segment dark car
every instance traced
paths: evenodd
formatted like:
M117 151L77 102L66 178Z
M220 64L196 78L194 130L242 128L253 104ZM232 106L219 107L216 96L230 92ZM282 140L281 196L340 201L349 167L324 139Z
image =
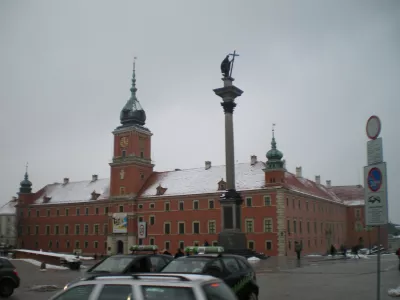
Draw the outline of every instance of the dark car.
M222 253L224 252L223 247L187 247L185 250L186 253L194 253L194 255L189 255L177 258L172 261L161 270L162 273L181 273L204 274L210 275L221 279L229 286L230 286L240 300L254 300L258 299L259 289L256 279L256 274L252 267L243 256Z
M17 272L15 267L9 260L4 258L0 258L0 297L7 298L5 297L10 297L13 293L15 288L18 288L20 284L20 279Z
M130 249L132 250L132 254L122 254L110 256L102 260L87 270L83 276L72 282L72 283L85 278L90 278L96 275L104 274L117 275L129 274L138 272L143 273L154 272L158 272L166 266L169 262L173 260L173 256L169 255L157 254L157 246L141 246ZM67 289L71 282L64 287Z

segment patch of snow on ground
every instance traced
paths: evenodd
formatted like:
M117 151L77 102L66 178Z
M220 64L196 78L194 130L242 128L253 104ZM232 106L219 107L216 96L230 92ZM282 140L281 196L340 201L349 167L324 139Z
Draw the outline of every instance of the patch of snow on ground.
M306 255L306 257L322 257L322 255L316 254L309 254L311 255Z
M358 255L354 254L350 254L348 255L347 256L347 257L355 259L370 259L367 255L359 254Z
M17 251L36 254L42 255L55 256L53 257L68 258L72 259L76 258L76 256L71 254L66 254L50 252L40 250L40 251L33 250L19 249L14 250ZM79 259L84 260L92 260L95 258L91 257L87 257L79 256Z
M58 266L50 264L46 264L46 269L64 270L69 270L69 268L61 266ZM27 262L37 266L40 267L41 263L41 262L38 261L33 259L11 259L14 260L18 260Z
M388 295L394 297L400 297L400 286L395 289L389 289L388 291Z
M254 262L259 261L260 261L260 259L256 257L250 257L246 260Z

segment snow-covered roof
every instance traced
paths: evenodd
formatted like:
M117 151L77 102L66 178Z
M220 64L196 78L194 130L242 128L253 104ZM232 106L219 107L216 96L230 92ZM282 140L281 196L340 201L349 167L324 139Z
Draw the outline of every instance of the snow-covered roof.
M359 199L361 200L349 200L343 202L348 206L363 206L365 203L364 199Z
M40 195L38 199L36 199L35 204L42 204L47 202L44 201L44 197L48 198L47 203L55 204L62 203L86 202L92 200L92 193L94 192L100 196L96 200L101 200L109 198L109 187L110 181L107 177L106 179L98 179L94 181L90 180L86 181L73 182L69 182L65 184L61 183L56 183L45 186Z
M285 182L284 186L289 189L303 194L328 200L338 202L343 202L338 196L323 185L317 184L313 181L302 177L297 177L293 173L285 172Z
M140 197L155 197L157 193L157 187L161 185L161 187L167 189L163 195L163 196L186 195L197 194L214 193L218 191L218 182L222 179L226 182L226 171L225 165L220 166L213 166L208 169L202 168L198 168L181 170L157 173L153 173ZM263 170L266 165L262 162L257 162L253 165L246 163L240 163L235 165L236 190L240 191L260 189L265 186L265 176Z
M8 202L2 206L0 208L0 215L15 215L16 213L16 209L15 205L17 204L17 200L16 199L12 199L12 200Z
M143 187L139 194L139 198L147 198L190 195L211 194L218 193L218 184L221 180L226 181L226 169L223 164L222 166L215 166L171 171L163 172L154 172L149 178ZM60 183L56 183L45 186L36 196L35 204L55 204L85 202L109 199L109 193L110 179L99 179L92 181L87 181ZM336 187L328 188L305 178L297 177L293 173L285 172L285 180L282 184L283 187L301 194L305 196L310 196L340 203L347 200L358 200L363 198L363 196L352 199L356 195L364 192L361 186L351 186L351 188ZM248 191L265 189L265 163L260 161L253 164L249 163L240 163L235 165L235 171L236 187L238 191ZM99 195L96 200L92 200L92 196L93 192ZM162 190L161 196L157 191Z

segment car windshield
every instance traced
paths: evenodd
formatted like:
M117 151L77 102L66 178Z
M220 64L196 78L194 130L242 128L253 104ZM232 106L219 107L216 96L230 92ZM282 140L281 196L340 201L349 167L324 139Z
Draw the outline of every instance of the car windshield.
M157 286L153 285L151 286L142 286L143 299L148 300L178 300L176 299L183 300L194 300L196 299L192 288L190 287L167 286Z
M89 271L90 272L104 272L115 273L122 272L132 261L133 257L123 257L113 256L115 257L110 257L106 259L101 263Z
M205 265L209 262L209 259L199 259L183 258L181 259L177 259L170 262L161 272L166 273L202 273Z

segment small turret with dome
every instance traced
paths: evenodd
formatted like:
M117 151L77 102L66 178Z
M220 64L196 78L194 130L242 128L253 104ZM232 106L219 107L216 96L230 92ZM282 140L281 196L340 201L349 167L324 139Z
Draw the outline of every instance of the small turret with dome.
M120 120L123 127L135 125L139 125L141 126L145 125L146 118L146 114L139 102L136 95L137 90L136 85L135 64L134 60L132 79L131 96L121 111L120 116Z
M26 194L27 194L31 193L32 189L32 184L29 180L28 171L28 163L26 166L26 171L24 176L24 180L20 182L20 189L19 193Z
M275 124L273 124L272 134L271 149L266 153L267 161L267 165L266 169L268 170L272 170L283 169L284 167L285 161L281 159L283 158L283 153L277 149L277 145L274 134L274 130Z

